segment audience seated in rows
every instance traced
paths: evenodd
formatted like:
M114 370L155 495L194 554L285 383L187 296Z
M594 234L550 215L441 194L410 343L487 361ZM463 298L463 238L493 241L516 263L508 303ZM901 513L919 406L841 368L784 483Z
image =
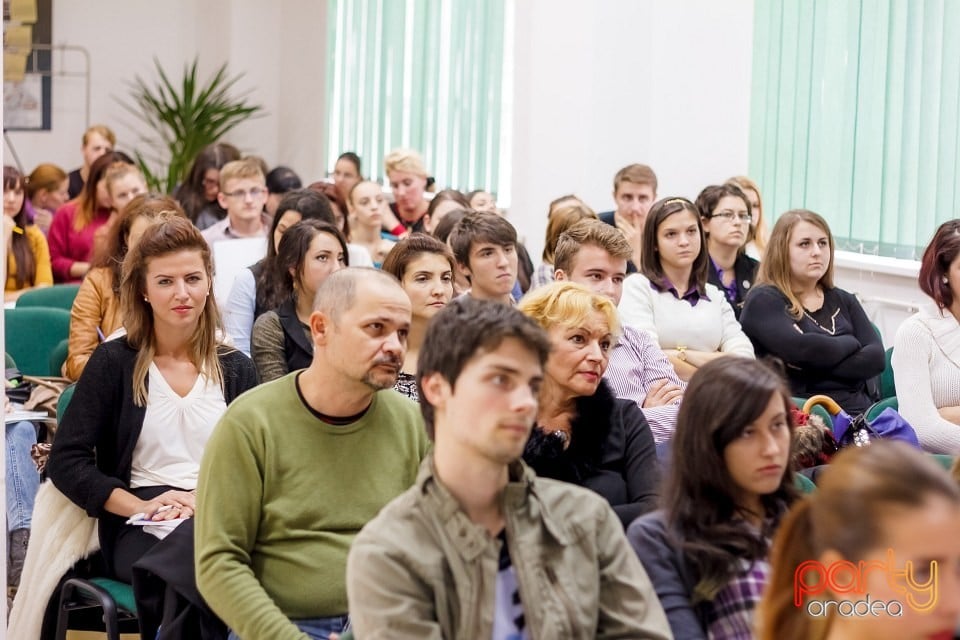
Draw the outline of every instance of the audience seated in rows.
M423 463L415 485L385 507L358 535L348 557L347 580L352 627L358 638L670 638L665 616L635 555L629 550L618 518L602 498L577 486L538 477L518 459L537 416L538 394L551 342L542 330L510 306L465 297L455 300L434 318L420 353L418 376L424 422L435 447Z
M879 336L855 296L833 285L834 241L826 221L816 213L805 210L794 210L782 214L774 227L760 271L759 283L748 295L741 317L744 330L753 342L760 356L773 355L785 363L793 396L804 398L819 394L827 394L852 416L863 413L879 398L872 384L885 367L884 350Z
M307 368L313 359L313 343L310 332L310 318L318 289L330 274L349 266L346 240L337 228L328 222L313 219L299 222L286 230L279 242L276 258L265 267L264 279L278 283L278 293L283 300L279 306L260 315L254 323L251 336L251 355L257 368L260 382L264 383L281 377L292 371Z
M299 639L305 636L323 638L346 627L348 607L344 577L348 551L357 533L383 506L412 486L429 443L416 405L392 391L403 362L411 315L410 301L392 276L373 269L348 268L332 274L321 286L310 322L315 354L309 368L256 387L227 409L207 445L198 482L197 503L216 506L196 513L197 584L204 599L232 631L231 638Z
M605 498L615 510L624 528L638 516L655 508L660 475L654 440L645 417L635 402L616 398L603 378L619 329L616 307L608 297L592 293L582 285L566 282L555 282L530 292L520 302L518 308L546 331L551 347L539 393L539 414L524 451L524 459L540 476L561 480L589 488Z
M687 381L699 367L714 359L729 354L754 357L753 347L737 321L733 310L720 290L707 282L709 260L700 213L693 203L683 198L667 198L656 203L651 209L644 227L640 271L627 279L619 307L624 323L648 332L658 343L681 378Z

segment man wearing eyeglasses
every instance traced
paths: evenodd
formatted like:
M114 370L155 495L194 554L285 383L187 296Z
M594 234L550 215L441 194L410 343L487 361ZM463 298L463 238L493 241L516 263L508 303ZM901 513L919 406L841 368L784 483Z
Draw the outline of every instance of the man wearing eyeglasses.
M265 178L258 162L252 159L244 159L227 163L220 171L220 191L217 196L219 204L228 212L226 218L202 231L204 237L211 246L216 242L223 240L265 236L267 228L264 209L268 194Z
M704 231L707 237L707 248L710 259L708 282L721 289L732 307L738 321L745 298L756 278L759 262L745 254L744 249L752 219L751 206L745 194L736 185L707 186L697 198L696 205L702 218Z

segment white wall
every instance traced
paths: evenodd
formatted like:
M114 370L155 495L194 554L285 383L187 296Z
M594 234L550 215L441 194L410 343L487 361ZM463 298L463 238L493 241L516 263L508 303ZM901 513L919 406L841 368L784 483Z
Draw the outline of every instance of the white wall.
M249 99L265 107L266 115L239 126L225 138L245 151L261 154L269 164L292 164L306 181L319 178L326 173L320 149L323 132L325 83L326 2L314 0L285 0L281 3L267 3L256 0L162 0L97 0L96 4L80 0L55 0L53 4L53 43L80 46L88 49L91 61L90 124L106 123L118 134L118 149L131 151L143 126L117 102L127 96L126 82L138 75L149 80L155 78L154 57L176 78L185 64L199 54L201 79L228 60L230 72L245 74L235 88L240 92L249 92ZM27 172L41 162L53 162L68 170L80 165L80 139L86 127L83 79L54 77L52 94L52 131L8 133ZM80 58L70 53L62 59L54 55L54 69L73 71L81 69ZM12 161L6 148L3 156Z
M516 45L514 56L513 178L510 216L536 258L541 253L547 205L554 197L573 191L598 211L612 209L612 177L620 167L636 162L650 164L659 176L659 194L695 197L701 188L747 170L753 0L661 0L655 1L615 0L587 3L577 0L523 0L515 3Z

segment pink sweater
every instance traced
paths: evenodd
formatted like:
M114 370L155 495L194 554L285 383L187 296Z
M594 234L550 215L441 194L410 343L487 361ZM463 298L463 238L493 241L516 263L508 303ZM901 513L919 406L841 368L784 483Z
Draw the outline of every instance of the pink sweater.
M89 262L92 257L93 238L96 231L109 220L110 209L98 209L94 218L84 229L78 232L73 229L73 222L77 209L77 200L64 203L56 212L47 236L54 278L57 283L77 282L81 279L70 277L70 269L74 262Z

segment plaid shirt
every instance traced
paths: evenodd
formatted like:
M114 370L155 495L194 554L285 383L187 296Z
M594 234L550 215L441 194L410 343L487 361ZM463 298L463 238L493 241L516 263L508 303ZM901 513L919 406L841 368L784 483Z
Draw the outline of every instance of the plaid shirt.
M712 601L703 605L704 621L710 640L750 640L753 636L753 613L769 580L770 574L770 565L766 560L758 559L749 566L743 561L744 572L737 576L721 589Z

